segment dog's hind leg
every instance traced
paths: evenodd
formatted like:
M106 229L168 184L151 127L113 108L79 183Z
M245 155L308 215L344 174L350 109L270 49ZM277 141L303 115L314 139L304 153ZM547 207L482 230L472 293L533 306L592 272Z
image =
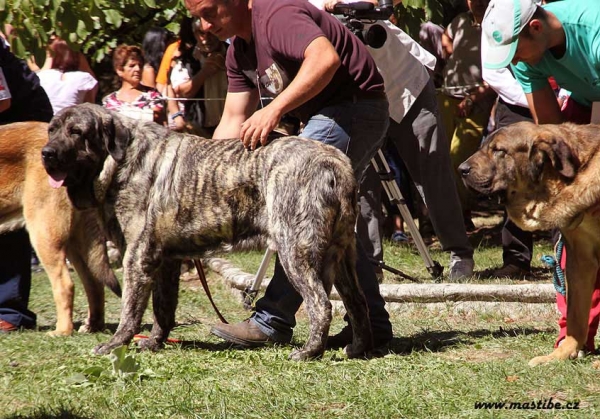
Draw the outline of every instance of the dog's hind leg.
M349 358L366 357L373 346L371 326L370 325L368 309L365 297L360 287L356 272L356 252L353 242L344 252L345 256L343 260L339 261L331 261L338 268L334 277L334 284L345 306L353 333L353 340L352 344L343 349Z
M290 282L303 298L309 319L309 337L303 348L291 352L290 360L300 361L318 358L323 354L332 318L332 307L328 297L328 293L320 277L322 261L314 258L314 252L304 252L298 251L293 245L285 249L278 245L279 255L279 260L283 267Z
M161 349L169 334L175 325L175 314L178 301L179 283L179 279L181 267L181 261L177 260L165 260L157 271L153 283L153 287L152 294L153 302L154 322L150 337L139 342L140 348L155 351Z

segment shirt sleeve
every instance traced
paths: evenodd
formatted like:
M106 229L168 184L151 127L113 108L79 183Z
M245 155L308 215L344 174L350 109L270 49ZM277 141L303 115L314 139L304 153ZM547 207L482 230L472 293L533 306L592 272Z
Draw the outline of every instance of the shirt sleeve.
M168 81L168 73L173 56L175 51L179 45L179 40L169 45L166 50L161 61L160 66L158 72L156 76L156 83L166 85Z
M89 91L95 88L95 87L98 83L97 80L88 73L84 72L82 72L82 82L81 91Z
M548 75L546 75L531 66L520 61L516 66L511 64L512 72L526 94L545 88L548 84Z
M266 25L268 42L272 48L274 53L293 61L300 61L304 60L304 53L309 44L318 37L326 36L309 14L308 11L293 4L290 4L277 10L270 18Z
M457 29L459 26L464 14L459 14L451 21L447 27L445 33L446 31L447 36L453 39L455 38Z
M236 46L234 41L227 49L226 66L228 85L227 91L232 93L247 92L256 89L256 80L250 80L246 74L242 70L237 61L236 52Z
M528 108L529 106L522 88L520 84L515 78L508 68L492 69L482 66L482 78L504 101L510 104ZM481 42L481 52L482 62L487 54L488 48L487 42Z

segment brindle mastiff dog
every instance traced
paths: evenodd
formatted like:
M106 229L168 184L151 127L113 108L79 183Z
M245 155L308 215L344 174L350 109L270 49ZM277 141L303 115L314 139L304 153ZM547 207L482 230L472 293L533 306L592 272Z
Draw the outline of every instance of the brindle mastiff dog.
M531 366L551 361L575 358L586 343L589 313L592 295L600 262L600 219L589 209L600 202L600 127L592 125L578 125L570 124L537 126L528 122L521 122L499 130L491 136L480 149L459 167L465 184L476 191L486 195L497 195L505 202L509 217L524 230L550 230L559 227L567 248L566 284L567 288L567 336L560 346L547 356L536 357L529 362Z
M334 283L343 300L354 328L354 342L346 351L350 357L362 356L371 347L371 334L366 303L358 284L354 267L355 255L356 184L348 158L335 148L317 142L293 137L282 138L254 151L246 151L239 140L211 140L187 134L176 133L156 124L138 122L95 105L85 104L65 109L57 114L49 125L49 141L42 151L46 170L52 178L63 179L72 202L79 208L99 207L109 234L124 256L124 293L120 323L115 334L109 342L96 347L94 352L102 354L129 342L138 330L151 293L155 319L150 338L143 341L143 348L157 350L162 346L175 324L180 262L183 257L198 257L226 242L240 247L262 236L269 247L278 251L280 260L291 282L306 302L310 325L310 335L304 347L292 353L291 359L302 360L320 356L324 350L332 315L328 295Z
M56 190L51 188L39 153L48 140L47 124L40 122L22 122L0 126L0 234L26 227L32 244L51 282L57 313L56 328L51 334L58 335L70 335L73 330L73 306L74 288L66 261L66 257L72 263L84 286L89 305L88 318L78 331L82 332L96 332L104 329L104 283L119 296L120 286L109 265L106 253L106 244L101 232L98 218L94 211L79 212L74 209L64 189Z

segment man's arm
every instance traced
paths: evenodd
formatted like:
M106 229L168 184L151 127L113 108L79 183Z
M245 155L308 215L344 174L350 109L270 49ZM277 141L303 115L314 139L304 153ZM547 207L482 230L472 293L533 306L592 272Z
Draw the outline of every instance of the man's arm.
M240 136L245 146L254 149L259 141L266 146L268 134L277 126L283 114L295 109L317 95L329 84L341 63L339 56L330 41L322 35L314 39L306 48L301 66L296 76L285 90L264 108L256 112L247 120L243 123Z
M228 92L226 96L223 114L219 123L213 135L213 139L218 139L239 138L242 125L253 113L257 108L259 101L259 91L256 89L249 92L242 92L236 93Z
M539 90L526 94L527 101L534 120L538 124L559 124L564 122L555 94L549 84L547 86Z

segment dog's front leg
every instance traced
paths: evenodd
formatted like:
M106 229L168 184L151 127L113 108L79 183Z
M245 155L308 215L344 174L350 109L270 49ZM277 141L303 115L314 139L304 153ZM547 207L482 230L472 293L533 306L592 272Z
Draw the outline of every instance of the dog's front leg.
M596 257L592 254L593 249L582 246L567 246L566 282L567 286L567 336L551 354L533 358L529 363L530 367L553 361L578 358L579 353L585 346L588 333L588 322L592 296L596 279L598 268Z
M153 302L154 322L150 337L139 341L139 347L142 349L156 351L162 348L175 324L175 314L178 301L179 281L181 266L181 261L164 261L154 277L152 294L153 298Z
M126 250L124 260L124 273L123 277L124 287L120 322L116 332L108 343L98 345L94 349L95 354L108 354L114 348L130 343L134 336L140 330L142 318L147 306L152 288L152 277L150 273L155 269L152 264L145 260L143 256L149 254L138 250L139 254L135 251L130 252Z

